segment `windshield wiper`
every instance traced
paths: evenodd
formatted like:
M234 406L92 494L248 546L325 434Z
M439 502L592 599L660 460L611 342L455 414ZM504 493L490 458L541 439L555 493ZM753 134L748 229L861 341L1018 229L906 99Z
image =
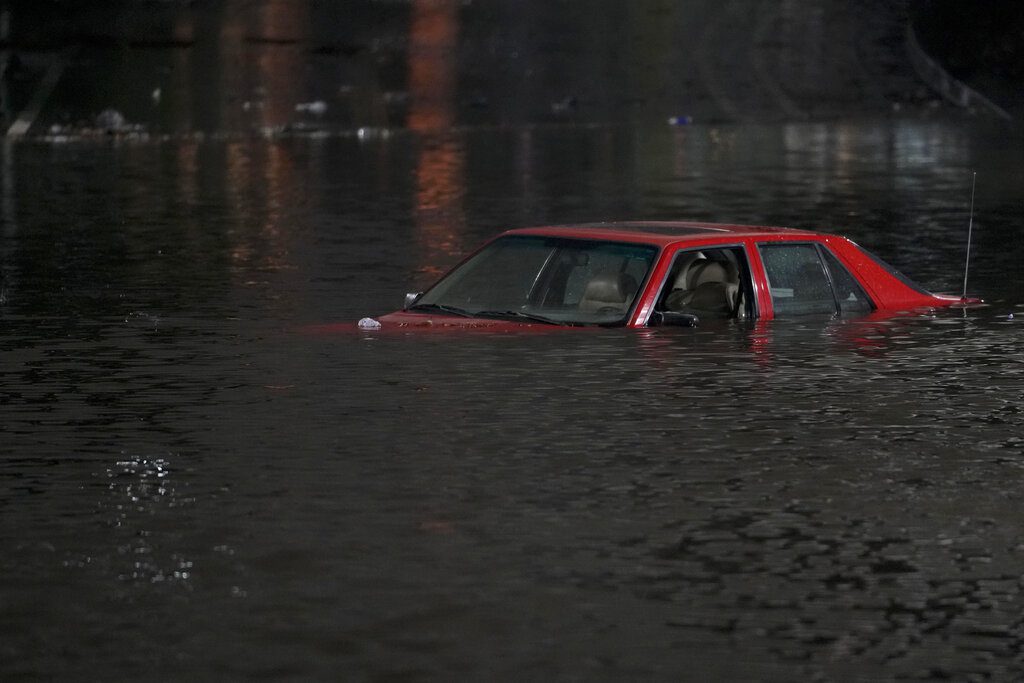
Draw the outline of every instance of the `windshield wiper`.
M581 323L566 321L561 321L536 314L512 310L488 310L472 313L466 310L456 307L443 304L423 303L411 305L406 311L431 311L466 317L509 319L520 319L552 325L560 325L577 326Z
M465 317L474 317L474 314L460 308L442 304L423 303L421 304L415 304L406 309L409 311L432 311Z
M500 311L496 310L490 311L480 311L476 313L476 317L495 318L502 318L523 319L553 325L560 325L577 326L579 323L568 321L560 321L540 315L521 311L509 310Z

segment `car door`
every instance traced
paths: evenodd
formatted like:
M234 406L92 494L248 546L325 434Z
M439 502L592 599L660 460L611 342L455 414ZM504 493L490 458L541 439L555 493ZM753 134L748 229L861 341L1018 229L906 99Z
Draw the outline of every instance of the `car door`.
M774 318L800 315L835 315L868 313L874 309L874 304L854 277L825 245L815 242L772 241L758 243L757 248L766 279Z
M758 312L745 246L727 244L696 247L681 247L671 257L671 264L662 277L648 325L694 325L707 320L746 319L756 317Z

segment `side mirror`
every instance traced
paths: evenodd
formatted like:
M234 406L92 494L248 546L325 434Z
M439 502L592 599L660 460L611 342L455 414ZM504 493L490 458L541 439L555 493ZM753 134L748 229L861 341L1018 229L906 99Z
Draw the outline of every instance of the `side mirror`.
M410 292L405 294L403 310L407 309L415 303L422 293L423 292Z
M653 326L668 326L691 327L697 327L699 323L699 319L696 315L688 313L669 311L657 311L651 314L649 323Z

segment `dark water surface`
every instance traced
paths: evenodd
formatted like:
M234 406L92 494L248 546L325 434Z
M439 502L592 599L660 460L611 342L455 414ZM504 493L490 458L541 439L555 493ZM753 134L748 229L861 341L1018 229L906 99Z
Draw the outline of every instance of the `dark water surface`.
M341 137L219 142L21 144L7 147L0 358L0 548L0 662L7 676L328 677L344 672L357 677L761 678L1021 675L1023 534L1018 499L1024 480L1024 372L1020 310L1021 164L996 138L948 123L897 123L657 129L559 127L366 141ZM829 227L862 241L935 289L960 285L969 169L985 168L978 196L973 290L991 301L989 308L884 321L792 321L687 330L577 330L495 335L372 335L312 332L307 327L386 311L484 237L505 226L595 218L684 216Z
M579 115L529 114L572 92L550 85L494 114L501 78L486 79L492 110L459 98L459 114L432 100L418 113L414 91L408 127L357 128L357 107L322 130L252 132L216 112L241 111L244 95L195 102L197 120L149 124L169 135L77 135L61 129L0 146L0 679L86 679L618 680L1011 679L1024 677L1024 534L1020 501L1024 480L1024 291L1024 155L1019 139L971 118L893 108L887 90L908 78L898 43L861 62L831 35L858 22L824 1L806 16L822 58L810 61L794 18L754 12L761 49L810 71L786 92L768 87L757 110L737 102L747 85L715 76L731 70L716 38L742 17L738 3L692 5L716 33L691 44L699 69L692 85L709 118L674 128L657 112L601 105L607 117L587 113L597 95L580 95ZM362 334L353 321L389 311L499 229L535 224L629 218L690 218L819 228L846 234L937 291L960 291L972 170L979 173L970 291L986 298L987 307L887 320L801 320L653 330L534 330L511 334ZM465 25L468 58L491 43L506 51L532 33L499 17ZM306 53L309 45L233 32L244 49ZM536 68L573 65L574 46L543 48ZM831 113L854 106L851 118L801 119L815 91ZM629 55L606 92L646 71L643 53ZM202 38L169 48L172 57L196 61ZM255 62L280 68L278 86L297 71L282 55ZM896 75L881 84L860 72L834 77L855 66ZM58 89L48 123L75 94ZM878 43L902 24L883 16ZM538 41L560 35L550 16ZM100 58L87 50L69 75ZM775 43L767 39L778 24L792 29ZM657 77L636 89L660 92Z

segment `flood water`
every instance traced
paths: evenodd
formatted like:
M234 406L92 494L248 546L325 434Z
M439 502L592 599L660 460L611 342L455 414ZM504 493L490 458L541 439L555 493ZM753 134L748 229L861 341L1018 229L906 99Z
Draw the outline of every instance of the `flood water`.
M6 679L353 679L763 680L1010 679L1024 675L1024 537L1019 506L1024 479L1024 294L1021 282L1024 158L1019 139L988 123L948 112L892 114L865 107L860 116L824 121L718 121L670 127L661 117L452 126L390 127L363 135L339 124L318 133L75 137L37 136L3 145L0 319L0 673ZM629 218L685 218L792 225L844 233L936 291L960 291L972 173L979 173L969 291L987 299L987 307L886 320L790 320L687 329L530 331L496 334L378 334L357 332L355 319L389 311L498 230L534 224Z

